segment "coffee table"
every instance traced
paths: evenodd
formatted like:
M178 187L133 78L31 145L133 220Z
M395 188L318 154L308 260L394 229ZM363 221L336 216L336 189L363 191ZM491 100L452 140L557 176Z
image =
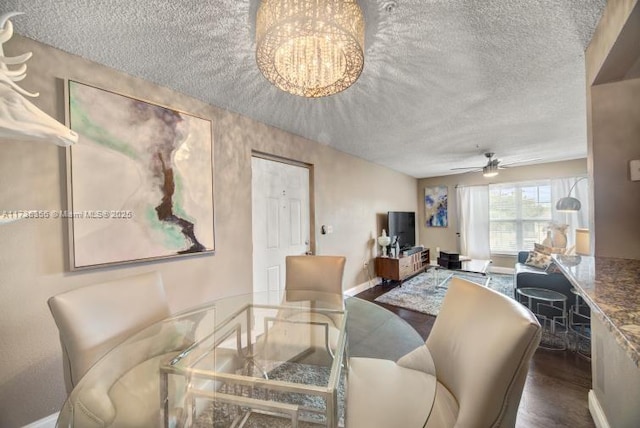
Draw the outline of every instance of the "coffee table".
M491 260L472 259L463 259L461 262L461 268L457 269L445 268L439 265L430 265L433 275L434 283L436 288L446 288L445 283L457 272L462 272L472 274L477 274L486 277L488 268L491 263ZM446 270L448 275L441 275L440 270ZM484 285L487 286L490 279L491 278L487 277Z
M462 265L460 269L450 269L470 273L474 273L482 275L487 275L487 271L492 261L490 260L461 258L461 265Z

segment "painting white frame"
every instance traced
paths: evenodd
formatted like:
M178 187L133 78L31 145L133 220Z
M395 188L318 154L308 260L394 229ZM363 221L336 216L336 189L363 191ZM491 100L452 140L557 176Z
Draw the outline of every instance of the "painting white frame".
M75 270L201 254L213 253L215 248L214 213L213 131L211 121L168 107L73 80L65 80L66 124L79 134L79 142L67 149L67 210L60 214L68 220L69 240L69 268Z

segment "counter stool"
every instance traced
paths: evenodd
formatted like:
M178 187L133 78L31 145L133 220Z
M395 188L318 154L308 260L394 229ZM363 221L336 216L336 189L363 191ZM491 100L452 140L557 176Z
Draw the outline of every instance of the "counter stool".
M539 347L543 349L552 350L567 350L567 344L568 321L567 306L567 297L560 293L552 290L540 288L527 287L516 289L517 293L527 299L526 303L522 303L529 308L538 319L542 327L542 338Z
M590 315L590 309L576 289L572 287L571 291L575 296L575 303L571 305L569 316L569 326L571 334L571 346L573 351L580 356L590 361L591 359L591 338Z

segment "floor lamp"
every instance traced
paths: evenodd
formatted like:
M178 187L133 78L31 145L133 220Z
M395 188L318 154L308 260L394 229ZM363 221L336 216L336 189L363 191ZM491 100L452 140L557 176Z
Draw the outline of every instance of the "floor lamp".
M588 177L581 177L575 181L575 182L571 187L567 196L562 198L557 201L556 206L556 210L560 212L575 212L581 210L581 202L577 198L571 197L571 193L579 181L580 182Z
M581 177L574 182L569 191L567 196L558 200L556 204L556 210L560 212L578 212L581 208L581 203L577 198L571 197L571 193L579 181L580 182L588 177ZM588 229L576 228L575 233L575 253L579 255L590 255L590 238Z

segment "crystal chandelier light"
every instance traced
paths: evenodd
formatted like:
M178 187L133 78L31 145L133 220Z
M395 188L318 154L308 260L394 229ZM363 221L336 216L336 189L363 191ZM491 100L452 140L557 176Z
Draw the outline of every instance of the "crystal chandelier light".
M347 88L357 80L362 70L364 62L364 22L361 10L355 0L263 0L257 12L256 29L256 56L258 67L266 78L277 87L292 94L308 97L320 97L334 94Z

